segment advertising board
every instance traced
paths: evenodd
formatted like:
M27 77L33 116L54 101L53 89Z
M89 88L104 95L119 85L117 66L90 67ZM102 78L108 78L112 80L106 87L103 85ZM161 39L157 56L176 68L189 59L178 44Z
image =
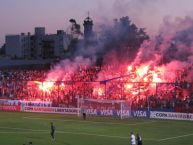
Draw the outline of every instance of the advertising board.
M191 113L182 113L168 112L153 111L150 111L150 118L163 119L179 120L189 120L193 121L193 114Z

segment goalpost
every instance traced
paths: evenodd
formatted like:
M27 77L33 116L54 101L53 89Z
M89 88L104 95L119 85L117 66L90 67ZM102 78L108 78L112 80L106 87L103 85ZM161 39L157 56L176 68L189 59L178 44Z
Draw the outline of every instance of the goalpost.
M80 114L85 113L88 115L105 116L109 116L120 117L121 119L126 118L132 117L131 116L131 105L128 101L124 100L108 100L90 99L81 99L83 98L79 99L78 108L80 108L80 111L78 115L80 116Z

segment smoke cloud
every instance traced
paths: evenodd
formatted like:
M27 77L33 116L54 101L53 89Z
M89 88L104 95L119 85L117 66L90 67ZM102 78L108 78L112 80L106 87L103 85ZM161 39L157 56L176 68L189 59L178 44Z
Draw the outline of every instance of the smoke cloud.
M164 70L163 76L169 80L173 80L177 79L176 71L181 70L187 71L186 78L187 81L193 81L192 73L193 57L193 20L191 16L177 17L172 21L171 16L162 16L165 15L160 8L169 2L165 0L120 0L116 0L112 8L105 10L109 12L113 11L111 16L107 14L110 17L106 17L99 14L94 13L94 22L97 21L97 33L95 39L98 41L91 46L86 46L84 42L82 41L77 44L74 50L70 52L69 56L70 58L61 62L60 64L56 65L50 73L49 72L48 78L54 78L56 71L58 76L53 80L65 80L65 74L72 74L77 70L79 65L94 65L98 58L103 57L102 64L110 65L114 65L118 66L113 70L119 70L121 65L136 65L145 63L150 64L154 66L158 66ZM128 34L123 32L127 32L125 27L119 24L117 28L112 21L115 18L119 18L124 15L129 15L129 17L132 21L131 24L138 24L143 27L157 25L156 27L160 26L155 37L152 36L149 40L144 39L142 44L134 48L129 45L132 43ZM101 4L100 7L101 11L105 11ZM107 34L112 37L103 37ZM148 33L152 30L147 29ZM161 19L162 17L162 24L160 25ZM149 21L149 24L145 23Z
M80 66L90 66L91 64L91 63L90 59L84 58L82 56L78 56L76 57L72 60L68 59L66 59L62 61L53 67L50 71L47 76L46 81L68 81L72 80L71 78L74 73L78 70Z
M173 74L168 74L167 78L173 76L175 79L177 76L176 71L178 71L182 70L187 72L186 76L186 80L190 81L191 83L193 80L192 76L193 58L193 34L193 19L188 16L184 18L177 18L173 21L171 21L167 18L164 19L164 22L159 31L159 35L156 36L158 37L153 38L150 40L143 43L140 48L136 58L135 59L134 64L137 64L147 62L153 60L155 65L159 65L159 66L164 68L165 72L165 74L173 72Z

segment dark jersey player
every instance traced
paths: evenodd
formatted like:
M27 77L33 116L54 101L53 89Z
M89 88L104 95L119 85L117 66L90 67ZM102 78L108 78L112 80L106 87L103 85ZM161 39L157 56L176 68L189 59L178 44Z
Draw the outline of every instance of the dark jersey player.
M83 112L83 120L86 120L86 114L87 113Z
M83 118L83 120L86 120L86 109L84 108L80 108L83 110L81 110Z
M51 124L51 132L50 133L53 140L55 140L55 134L54 136L55 131L55 127L52 121Z
M137 139L137 145L142 145L142 137L138 134L136 135Z

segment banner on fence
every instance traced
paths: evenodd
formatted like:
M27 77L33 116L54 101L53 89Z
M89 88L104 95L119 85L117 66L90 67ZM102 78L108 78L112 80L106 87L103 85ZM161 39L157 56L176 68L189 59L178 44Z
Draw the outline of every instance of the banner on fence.
M105 116L121 116L122 113L122 116L128 117L132 116L131 115L129 110L124 110L120 111L122 110L110 109L87 109L85 110L86 114L90 115Z
M168 112L151 111L150 112L150 118L162 119L166 119L179 120L189 120L193 121L193 114L191 113L182 113Z
M24 106L22 110L25 112L32 112L47 113L51 113L68 114L76 114L81 113L81 111L79 112L80 109L76 108L69 108L53 107L40 107L28 106ZM122 114L122 116L128 116L129 118L130 114L130 111L126 110L113 110L111 109L107 110L91 109L87 109L83 111L87 112L85 113L89 115L104 116L121 116L121 112Z
M20 112L21 111L21 107L18 105L0 105L0 110L5 111L9 111Z
M149 111L145 110L133 110L132 112L131 110L132 117L141 118L148 118L149 116Z
M51 113L66 114L78 114L79 110L78 108L67 108L53 107L40 107L28 106L24 106L23 109L24 112L32 112L47 113Z

